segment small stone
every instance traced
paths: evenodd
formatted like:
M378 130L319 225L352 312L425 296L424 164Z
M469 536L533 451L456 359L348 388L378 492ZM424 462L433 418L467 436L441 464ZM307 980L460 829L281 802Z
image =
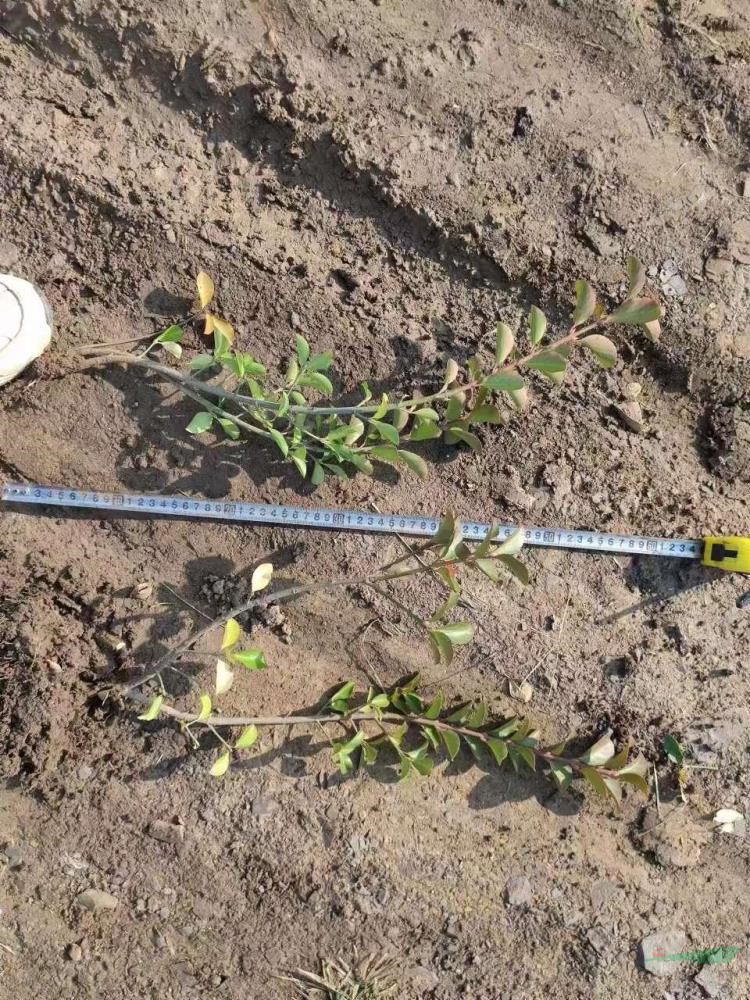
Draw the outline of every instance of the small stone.
M746 199L750 199L750 174L746 174L741 184L741 189L742 197Z
M623 390L623 394L627 400L634 400L638 398L642 391L642 387L640 383L636 382L631 382L626 385Z
M714 965L705 965L699 973L694 977L694 981L708 997L714 998L718 998L722 997L724 988L723 975L722 971Z
M682 299L688 294L688 289L675 261L671 260L666 260L662 266L659 276L663 293L668 296L678 299Z
M73 962L80 962L83 957L83 953L79 944L75 943L71 943L66 950L66 955L67 959Z
M6 862L9 870L17 870L23 867L24 863L24 852L21 846L16 845L5 847L2 855Z
M290 324L293 330L298 330L302 329L302 322L301 318L297 312L292 311L290 317Z
M644 422L642 410L639 403L635 400L628 400L622 403L613 405L616 414L624 426L635 433L641 433L644 428Z
M422 965L418 965L412 970L410 978L415 989L422 993L429 994L437 988L440 981L438 976L431 970Z
M95 913L105 911L111 911L116 909L119 904L117 898L105 891L91 888L79 894L76 898L76 903L83 908Z
M174 230L171 226L167 226L164 230L165 237L166 241L170 244L175 244L177 241L177 237Z
M145 603L150 599L153 593L153 586L149 581L144 581L135 584L130 592L132 597Z
M506 883L504 890L504 895L505 901L508 906L521 907L527 907L531 905L533 895L531 883L526 876L512 876Z
M674 973L681 963L673 960L669 957L685 952L686 936L682 930L676 929L669 929L664 931L655 932L643 938L640 945L640 956L645 970L651 974L660 977L668 977Z
M177 821L154 820L149 824L147 832L152 838L164 843L175 844L179 844L184 840L185 832L185 828L183 824Z
M587 940L594 950L601 956L605 955L611 948L612 936L605 931L603 927L597 925L589 929L587 933Z
M699 861L702 849L709 839L708 831L692 820L684 809L674 809L660 818L655 807L649 807L644 814L641 826L644 833L641 839L642 848L653 853L658 863L668 868L685 868L694 867Z

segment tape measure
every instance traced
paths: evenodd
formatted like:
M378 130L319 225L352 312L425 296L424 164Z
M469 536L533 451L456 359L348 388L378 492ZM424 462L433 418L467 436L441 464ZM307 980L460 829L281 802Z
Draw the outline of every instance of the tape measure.
M364 511L324 508L307 508L278 504L215 501L181 496L82 490L59 487L11 483L0 487L0 501L7 503L76 508L80 509L208 519L255 524L330 529L369 533L398 534L414 537L431 537L439 529L440 519L421 515L390 515ZM525 527L524 544L531 546L626 555L647 555L701 561L703 565L750 574L750 538L735 536L707 537L701 540L660 538L592 531ZM463 537L468 541L484 539L491 526L487 523L461 521ZM497 540L507 538L517 530L516 525L500 525Z

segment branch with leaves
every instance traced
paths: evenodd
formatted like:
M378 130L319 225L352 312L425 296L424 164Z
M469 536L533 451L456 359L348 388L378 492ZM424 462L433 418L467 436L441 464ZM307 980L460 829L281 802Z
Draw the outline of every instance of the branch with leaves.
M588 282L577 281L571 326L563 336L549 342L547 317L534 305L529 312L525 349L507 323L497 323L492 363L480 356L471 357L463 371L455 360L449 359L441 385L430 393L392 398L385 392L376 400L364 381L361 400L348 406L325 403L335 391L328 373L334 361L330 352L314 353L305 337L296 334L294 351L282 376L271 373L252 354L234 348L235 333L232 325L209 309L216 293L212 279L203 271L196 278L198 296L190 320L200 324L202 334L213 338L213 351L192 356L188 373L155 360L150 355L159 348L178 361L182 358L183 325L174 324L161 333L139 354L113 351L107 343L80 348L86 360L79 370L117 364L146 370L172 383L201 407L185 429L195 436L218 431L233 441L244 435L269 441L317 486L328 472L346 480L353 470L372 475L375 462L404 467L425 478L428 469L424 458L408 446L440 438L450 445L462 444L477 452L482 449L477 426L508 424L512 411L522 412L529 403L528 372L535 372L556 384L563 381L572 350L579 345L588 350L603 368L611 368L617 360L616 344L604 333L617 325L639 326L652 341L659 337L661 310L657 299L641 296L646 280L644 267L632 256L627 263L628 291L624 301L609 314Z
M479 571L498 583L505 573L524 583L528 580L526 568L517 556L524 536L520 528L501 542L495 527L473 548L463 539L460 522L448 515L433 538L370 577L298 586L266 596L257 596L271 582L272 565L263 563L252 575L250 600L199 630L163 658L147 676L120 690L127 698L147 706L139 718L147 723L163 717L177 722L197 749L201 731L211 733L222 747L210 773L221 778L239 753L252 749L258 742L260 728L276 726L343 727L345 738L331 741L332 759L342 774L374 764L382 751L398 763L400 778L430 773L441 754L453 761L464 746L479 760L486 759L500 767L507 759L516 770L546 768L560 789L579 776L600 793L619 800L627 783L647 792L646 763L642 756L630 761L627 746L618 752L607 735L580 755L566 754L565 743L544 747L538 731L527 718L493 719L485 703L476 702L448 709L441 691L428 701L420 694L418 677L389 689L378 687L356 695L353 681L345 683L331 696L317 715L226 716L214 704L232 685L237 667L252 670L266 669L266 660L260 648L240 649L242 633L236 617L276 600L297 597L316 589L369 587L402 611L426 633L435 662L451 662L456 647L472 642L474 628L470 622L448 620L461 597L461 575L466 568ZM214 696L196 690L197 709L189 711L170 703L162 675L170 669L184 675L175 664L181 655L190 655L197 641L223 625L223 637L216 661ZM423 573L439 582L445 598L430 619L423 619L386 588L389 583ZM159 692L149 697L143 689L157 684Z

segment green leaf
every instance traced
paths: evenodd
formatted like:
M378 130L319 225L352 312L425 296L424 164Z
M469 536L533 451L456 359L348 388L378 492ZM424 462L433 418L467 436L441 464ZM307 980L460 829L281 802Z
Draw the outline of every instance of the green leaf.
M401 456L399 450L391 446L374 446L369 450L372 457L384 462L398 465L401 461Z
M210 717L212 709L212 701L209 695L205 693L199 694L199 709L196 720L200 722L207 720Z
M455 760L460 750L460 738L453 730L440 730L440 734L449 759L451 761Z
M364 422L354 414L350 419L349 423L346 428L346 432L344 438L346 445L350 446L356 443L363 434L365 430Z
M672 763L679 765L683 763L684 759L684 754L682 748L676 738L670 734L664 737L662 745L664 752Z
M416 420L423 420L427 421L438 422L440 418L438 412L434 409L430 407L423 407L416 411L415 411L413 415Z
M289 361L285 375L285 379L288 385L291 386L295 384L300 373L300 369L298 361L296 357L292 357Z
M528 407L529 399L528 387L525 387L516 391L509 392L508 394L512 407L518 412L523 412Z
M440 747L440 744L437 730L431 726L421 726L420 730L433 750L438 751Z
M273 574L273 565L269 561L258 565L253 572L251 579L251 595L255 594L264 589L270 584Z
M466 720L466 725L472 729L479 729L486 721L488 714L487 705L480 702L472 707L470 712Z
M217 421L227 436L232 440L238 440L240 437L240 430L234 422L226 418L217 418Z
M543 312L536 306L532 306L529 315L529 338L533 347L539 344L545 333L547 325L547 321Z
M223 650L235 645L239 641L241 634L241 629L236 619L230 618L225 624L221 648Z
M398 453L401 459L408 468L419 476L424 479L428 478L429 470L427 464L421 456L405 450L399 450Z
M257 741L258 737L258 731L256 725L250 725L243 729L240 735L234 745L234 749L238 750L251 748Z
M332 356L330 352L327 352L315 355L310 358L307 366L310 371L317 372L325 371L332 365Z
M633 773L628 773L624 774L620 772L617 776L618 780L622 782L630 785L636 788L647 796L650 792L648 783L642 775Z
M225 750L216 760L210 770L211 776L217 777L221 777L228 771L231 761L231 750Z
M606 369L613 367L617 360L617 350L615 345L608 337L598 334L593 334L585 337L580 340L580 344L589 349L594 355L601 366Z
M502 726L498 727L492 731L492 736L502 739L509 737L516 733L520 724L520 720L516 717L512 717L505 722Z
M509 555L501 555L497 561L504 566L506 570L520 582L524 585L528 585L530 579L528 569L525 564L513 556Z
M340 713L346 711L348 707L348 701L354 690L354 682L348 681L343 685L333 694L329 700L329 705L335 711Z
M490 551L492 544L498 533L499 529L497 525L491 524L486 534L482 540L473 551L475 557L482 557L487 555Z
M520 375L514 372L502 372L490 375L482 383L482 387L495 391L507 392L521 390L525 385L525 381Z
M436 663L444 662L446 664L451 664L453 657L453 646L449 639L439 631L433 630L428 633L429 640L432 650L434 659Z
M523 546L525 537L523 528L518 527L514 530L512 534L503 541L493 546L492 551L495 555L515 555L520 552Z
M589 783L596 793L604 797L609 796L609 790L602 776L594 768L587 766L581 767L581 773L585 780Z
M318 486L323 482L325 475L323 466L319 462L315 461L313 466L313 470L311 474L310 481L314 486Z
M301 335L297 334L295 337L295 347L300 366L304 366L310 355L310 349L309 344L305 338Z
M351 753L356 749L365 741L365 734L363 730L358 730L352 738L342 745L336 745L338 753L349 754Z
M215 360L213 356L208 354L200 354L191 359L190 368L193 373L200 373L214 366Z
M549 764L550 772L559 789L563 789L569 785L573 778L573 772L570 766L551 761Z
M453 444L460 442L468 445L470 449L476 452L481 452L482 446L480 439L474 434L455 424L451 424L445 432L445 441L449 444Z
M500 572L496 564L493 560L485 558L477 558L473 564L486 576L493 582L498 582L500 578Z
M389 411L389 399L387 394L383 393L378 407L373 414L371 419L376 420L380 419Z
M327 397L331 395L333 391L333 386L329 378L321 372L310 372L299 377L297 384L313 388L323 395Z
M560 354L553 350L548 350L540 353L529 359L527 363L527 367L541 372L545 374L564 372L566 367L566 359Z
M536 770L536 758L532 750L526 746L515 744L508 744L510 758L515 770L518 771L520 764L523 763L532 771Z
M438 718L443 707L444 701L444 696L442 691L438 691L435 697L425 711L424 714L426 719L434 720Z
M504 740L488 737L486 740L486 745L497 765L500 767L508 755L508 747Z
M631 325L644 325L660 319L661 315L661 308L658 302L652 298L630 298L625 300L615 312L609 318L610 322Z
M626 267L628 278L628 288L629 296L636 296L642 289L645 283L646 277L645 267L633 256L629 256L626 263Z
M482 755L483 741L470 735L465 734L461 734L464 741L469 748L475 760L480 763L482 762Z
M245 668L253 671L265 669L267 665L264 653L258 649L251 649L237 651L230 654L232 661L238 663Z
M444 381L444 386L450 385L456 381L460 370L457 362L453 359L449 359L446 365L446 371Z
M362 759L365 764L370 765L376 762L378 753L377 748L367 741L362 743L361 748Z
M644 778L650 768L648 762L642 754L640 754L626 766L618 771L618 776L624 780L627 776L635 775Z
M474 632L473 626L467 622L460 622L442 625L438 631L448 638L452 645L459 646L467 644L472 641Z
M138 719L142 721L153 721L159 718L163 704L165 699L163 695L157 695L152 699L144 712L138 716Z
M268 432L284 457L287 457L289 452L289 447L287 442L283 435L279 431L274 428L269 428Z
M596 293L590 284L584 280L578 280L575 285L576 293L576 303L572 321L574 326L581 324L590 318L594 311L596 306Z
M351 458L352 464L360 471L367 475L372 475L374 470L373 465L365 455L354 453Z
M306 477L307 470L306 459L306 449L303 445L291 452L291 458L303 478Z
M222 332L218 329L214 329L214 359L224 362L228 358L231 345L230 339ZM212 320L215 325L216 319L217 318L213 317Z
M588 765L597 766L602 765L609 761L615 753L615 747L609 735L605 734L590 747L579 759Z
M164 330L156 339L156 343L164 344L167 343L178 343L181 341L183 334L183 330L181 326L174 324Z
M498 366L502 366L510 355L513 350L515 345L515 341L513 333L510 327L503 322L498 322L496 328L495 358Z
M401 407L395 407L391 412L390 416L391 422L398 431L403 430L409 419L409 414L407 410Z
M400 440L398 430L391 424L374 419L370 419L369 424L376 429L382 439L396 446L398 446Z
M180 344L168 342L161 345L165 351L176 359L180 359L182 356L182 348Z
M214 417L212 413L205 411L201 411L195 415L186 428L187 433L198 434L203 433L209 430L213 423Z
M445 413L445 418L448 423L452 423L461 417L464 407L465 397L463 392L458 392L449 398Z
M498 408L491 404L484 403L477 406L468 414L469 423L504 424L506 421Z
M409 440L416 442L438 438L442 435L441 427L436 423L431 420L417 420L409 435Z

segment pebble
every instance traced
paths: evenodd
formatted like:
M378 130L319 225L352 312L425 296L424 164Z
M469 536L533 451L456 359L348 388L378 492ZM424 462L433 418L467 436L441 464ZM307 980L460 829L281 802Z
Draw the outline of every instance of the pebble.
M505 901L508 906L521 907L526 907L531 905L533 894L531 883L526 876L513 876L507 880L504 890L504 895Z
M177 821L154 820L149 824L147 832L152 838L164 843L175 844L179 844L184 840L185 832L185 828L183 824Z
M2 855L6 862L10 870L17 870L23 867L24 863L24 852L22 846L8 846L4 848Z
M708 997L715 998L721 998L724 994L723 974L716 966L706 965L701 970L694 978L694 981Z
M270 816L278 809L278 803L274 800L266 796L258 796L252 801L251 812L254 817L263 818Z
M635 400L628 400L619 404L614 404L614 410L620 420L627 428L635 433L641 433L644 428L644 420L642 410L639 403Z
M95 913L105 911L110 911L116 909L119 904L118 899L106 891L90 888L79 894L76 898L76 903L83 908Z
M688 289L676 263L672 260L666 260L662 266L659 277L661 282L661 287L664 294L677 299L682 299L687 295Z
M682 963L674 961L659 959L659 955L668 956L683 953L686 949L686 935L681 929L670 929L653 933L643 938L640 945L640 954L645 971L659 977L670 977Z
M66 950L66 957L73 962L79 962L82 960L83 954L81 947L76 943L71 943Z
M724 258L715 257L706 261L704 269L707 278L717 281L733 270L733 264L731 260Z

